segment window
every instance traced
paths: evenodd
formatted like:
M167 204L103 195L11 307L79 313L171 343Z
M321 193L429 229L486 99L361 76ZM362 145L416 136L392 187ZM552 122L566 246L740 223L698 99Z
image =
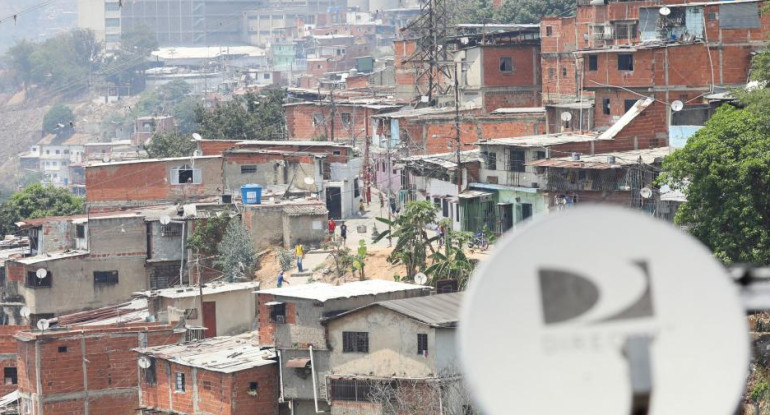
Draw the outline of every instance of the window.
M343 353L368 353L369 349L368 332L343 332Z
M625 100L624 101L624 112L628 112L636 103L638 101L634 99L627 99Z
M29 271L27 274L27 287L33 288L42 287L52 287L52 274L50 270L47 270L44 278L38 278L36 271Z
M427 356L428 352L428 335L423 333L418 333L417 336L417 354L425 356Z
M352 118L351 117L351 113L349 113L345 112L340 115L343 125L348 128L351 126L351 122Z
M499 68L501 72L511 72L513 71L512 58L510 57L501 57L499 61Z
M510 160L509 171L518 172L525 172L525 165L524 167L525 159L525 152L521 150L510 150Z
M188 165L185 164L177 168L172 169L171 174L171 185L188 184L201 184L202 180L201 177L201 173L200 169L194 169Z
M205 379L202 383L203 385L203 389L206 390L210 390L212 389L212 385L211 381L206 381Z
M117 2L106 2L105 5L105 11L118 11L120 8L120 4Z
M81 238L79 239L85 238L86 233L85 226L84 224L77 224L76 227L76 238Z
M160 229L160 233L162 237L170 237L181 236L182 230L182 224L176 223L172 223L165 225L161 225Z
M175 390L180 392L184 392L185 390L185 374L180 372L176 372L175 381Z
M588 58L588 70L591 71L597 71L598 69L598 55L589 55Z
M357 178L355 178L353 183L354 185L354 197L360 197L361 194L360 189L359 179Z
M546 36L552 36L552 27L550 26L546 26Z
M446 199L442 199L442 216L446 218L447 217L449 217L449 203Z
M458 222L460 221L460 215L459 208L459 204L456 204L455 207L455 221Z
M604 115L610 115L611 111L610 110L610 99L608 98L604 98L602 101L602 111Z
M496 152L489 152L486 157L487 163L487 167L485 167L489 170L496 170Z
M108 18L106 19L105 20L105 26L108 27L120 27L120 19L118 18Z
M60 150L56 149L58 150L55 150L55 154L60 154Z
M555 75L555 68L548 68L548 75L549 79L554 79Z
M5 367L4 370L4 384L9 385L13 385L17 384L17 368L15 367Z
M257 165L242 165L240 168L241 174L252 174L257 172Z
M117 284L119 281L118 275L118 271L94 271L93 275L94 275L94 285L103 284Z
M536 160L546 159L546 152L544 151L537 151L536 154Z
M265 73L264 75L263 73L263 79L268 80L270 79L270 75L269 73Z
M250 382L248 391L249 395L255 396L257 394L258 388L258 382Z
M368 402L371 398L371 381L356 379L329 379L330 388L332 401Z
M633 62L634 64L633 55L631 54L618 54L618 70L627 71L633 71L634 67Z
M314 113L312 116L312 122L314 127L320 126L324 123L324 119L323 114L319 113Z
M615 35L615 39L633 39L636 34L636 22L620 22L615 24L615 29L614 31Z
M66 346L59 346L58 349L58 353L66 353L68 351L68 347Z
M567 75L567 71L566 67L562 67L562 77L566 77Z
M270 321L278 323L285 323L286 309L284 302L277 304L273 304L270 309Z

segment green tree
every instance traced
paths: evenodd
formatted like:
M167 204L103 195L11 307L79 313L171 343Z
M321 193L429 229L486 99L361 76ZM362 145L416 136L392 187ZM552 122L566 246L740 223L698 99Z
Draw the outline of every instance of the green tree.
M196 143L192 141L191 136L173 132L171 133L155 133L150 141L149 145L143 147L151 158L159 158L178 157L191 156L196 148Z
M196 114L195 110L198 104L195 98L191 97L187 97L174 105L170 113L175 117L177 124L177 128L180 133L189 135L197 130Z
M428 201L412 201L407 203L399 216L393 220L378 217L377 220L388 225L391 229L379 233L374 243L387 237L398 238L395 246L387 260L394 264L405 264L408 279L412 279L418 271L425 271L427 260L435 251L431 243L437 238L428 236L426 228L429 224L434 223L438 209L435 205Z
M192 86L184 80L175 80L158 87L158 95L161 100L167 103L176 103L183 100L185 98L192 92Z
M59 103L50 108L48 112L45 115L43 121L43 130L47 133L61 133L65 130L70 128L69 123L74 121L75 117L71 109L65 105Z
M566 17L575 15L576 7L576 2L573 0L505 0L499 9L494 12L494 20L499 23L505 23L528 24L539 23L543 17L551 16Z
M144 71L148 66L148 59L152 51L157 49L158 45L152 30L143 25L138 27L133 30L122 35L121 42L121 49L114 52L103 61L100 73L106 81L120 87L130 87L130 92L134 93L143 87Z
M192 233L187 239L186 244L189 248L199 255L201 263L212 268L219 267L215 260L219 253L218 246L223 239L229 224L232 219L228 213L223 213L222 215L209 217L197 223Z
M726 105L718 109L705 126L689 139L685 147L668 156L663 163L664 175L660 181L674 184L686 182L687 202L679 208L675 219L678 224L687 225L691 233L711 249L716 257L725 263L742 262L758 264L770 264L770 195L766 190L770 185L770 130L760 116L748 109L739 109Z
M8 63L8 66L13 73L15 78L25 89L29 88L33 78L33 69L34 65L32 61L32 55L35 49L35 45L27 40L23 40L10 48L6 53L6 59Z
M254 248L252 239L243 225L239 220L231 220L229 224L222 240L217 247L220 256L217 262L220 266L223 273L226 279L231 282L240 279L251 280L257 265L257 256Z
M223 103L209 110L197 105L195 115L198 131L205 139L234 139L238 140L267 139L282 137L285 130L285 120L283 106L283 100L285 96L285 89L271 89L263 95L251 94L251 93L236 97L231 101Z
M26 187L23 191L13 194L10 199L0 205L0 231L3 235L16 232L15 223L25 219L30 219L54 216L58 216L79 214L84 212L84 199L71 194L67 189L44 186L40 184L34 184Z

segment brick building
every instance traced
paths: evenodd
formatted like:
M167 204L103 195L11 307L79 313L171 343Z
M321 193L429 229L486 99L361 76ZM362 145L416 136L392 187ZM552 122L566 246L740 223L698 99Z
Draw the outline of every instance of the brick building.
M371 135L371 125L370 118L374 115L385 113L397 110L401 106L394 105L373 103L335 102L334 107L329 100L323 102L305 102L284 104L289 140L309 140L324 138L328 140L352 143L363 140ZM332 132L332 113L334 122L334 128Z
M270 415L278 415L278 372L275 351L258 345L253 333L229 337L218 337L196 342L135 349L148 366L140 371L139 394L141 414L173 414Z
M139 404L138 371L136 356L132 348L154 346L178 342L181 336L168 326L147 323L120 327L79 327L75 330L65 329L54 329L47 331L26 331L16 334L18 350L18 388L21 401L20 412L25 414L42 415L134 415Z
M13 336L20 331L28 329L28 326L6 325L0 325L0 365L3 374L2 383L0 383L0 397L4 396L17 390L18 386L17 357L17 344L16 340Z

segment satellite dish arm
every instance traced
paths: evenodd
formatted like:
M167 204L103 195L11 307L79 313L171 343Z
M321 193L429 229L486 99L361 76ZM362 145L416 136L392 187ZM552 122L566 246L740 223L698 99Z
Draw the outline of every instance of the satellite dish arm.
M631 409L628 415L648 415L650 410L650 405L653 387L651 357L651 353L650 346L653 339L648 336L629 336L625 341L623 348L623 352L624 356L628 362L629 368L630 383L632 388L632 395Z

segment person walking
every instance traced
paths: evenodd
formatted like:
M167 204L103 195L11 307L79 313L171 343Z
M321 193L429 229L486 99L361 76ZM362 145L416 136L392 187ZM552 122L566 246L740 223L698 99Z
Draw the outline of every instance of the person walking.
M343 244L347 243L346 242L347 234L347 225L343 222L340 228L341 234L341 236L343 240Z
M330 218L328 222L328 228L329 234L333 237L336 228L336 224L333 218Z
M284 282L287 284L289 284L289 282L285 280L284 273L284 272L285 271L281 270L277 278L277 287L280 288L281 288Z
M302 261L305 254L304 250L304 246L301 244L297 244L295 247L295 253L297 264L298 270L300 273L303 272L303 266Z

